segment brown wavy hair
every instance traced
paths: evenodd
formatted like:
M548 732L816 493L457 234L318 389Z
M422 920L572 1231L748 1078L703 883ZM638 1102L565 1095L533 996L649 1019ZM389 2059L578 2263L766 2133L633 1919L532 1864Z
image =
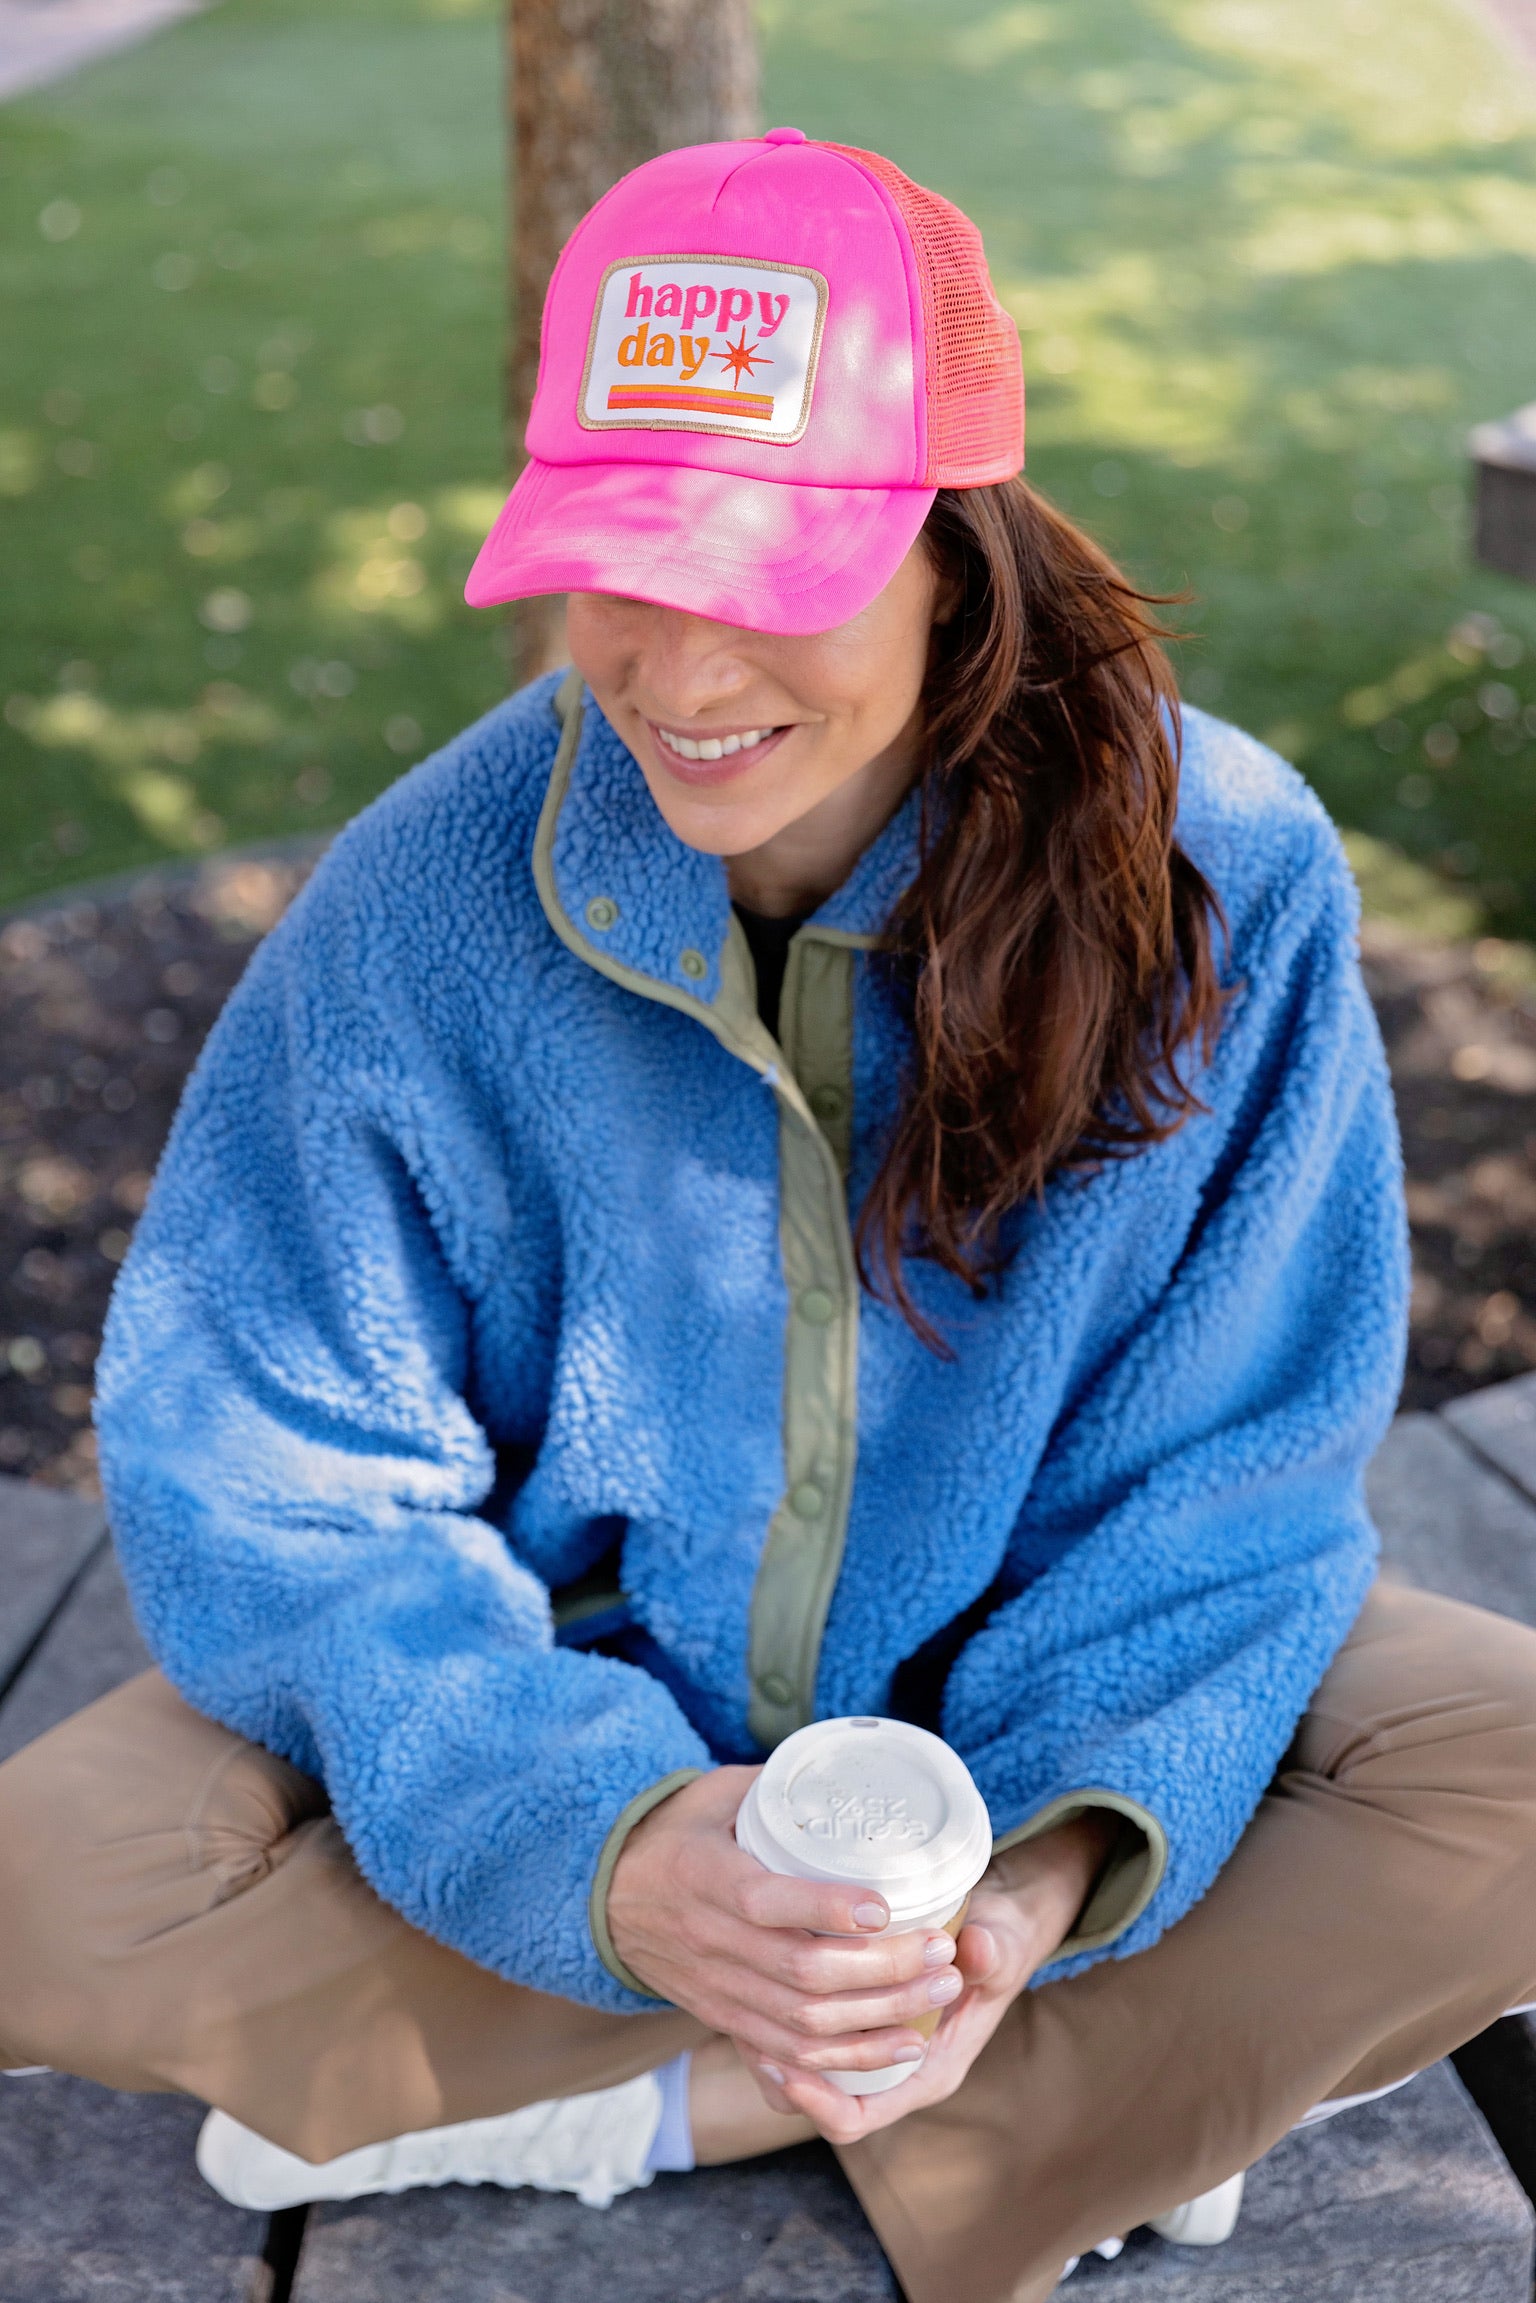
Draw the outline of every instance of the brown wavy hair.
M1020 479L972 490L940 490L924 531L942 602L923 702L928 763L921 787L921 866L888 922L884 960L912 1023L913 1055L898 1118L856 1226L860 1273L936 1351L949 1349L912 1301L902 1263L914 1253L961 1279L978 1298L1003 1264L1001 1220L1067 1171L1088 1171L1164 1140L1203 1107L1187 1076L1192 1052L1209 1062L1225 1005L1215 947L1225 930L1216 892L1175 841L1180 713L1155 597L1137 590L1092 541Z

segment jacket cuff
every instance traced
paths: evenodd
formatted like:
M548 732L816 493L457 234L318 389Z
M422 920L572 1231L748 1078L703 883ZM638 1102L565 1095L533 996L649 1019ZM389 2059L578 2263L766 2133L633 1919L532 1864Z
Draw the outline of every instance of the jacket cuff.
M994 1857L1090 1812L1108 1812L1120 1818L1120 1830L1071 1932L1044 1967L1084 1953L1103 1951L1134 1924L1149 1905L1166 1871L1169 1851L1166 1833L1156 1817L1136 1801L1108 1789L1091 1788L1058 1797L1022 1824L1003 1834L994 1843Z
M655 2002L659 1997L626 1967L614 1948L608 1926L607 1900L614 1871L633 1828L660 1803L706 1771L693 1766L674 1770L639 1794L626 1805L606 1835L589 1895L589 1923L593 1944L604 1966L626 1989Z

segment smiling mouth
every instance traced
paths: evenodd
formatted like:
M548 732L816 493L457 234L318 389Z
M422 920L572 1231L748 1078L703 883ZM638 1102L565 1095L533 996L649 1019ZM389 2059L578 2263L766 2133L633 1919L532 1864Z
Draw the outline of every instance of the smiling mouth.
M730 733L719 737L691 738L652 722L655 734L662 745L677 757L689 761L711 762L756 751L783 730L771 726Z

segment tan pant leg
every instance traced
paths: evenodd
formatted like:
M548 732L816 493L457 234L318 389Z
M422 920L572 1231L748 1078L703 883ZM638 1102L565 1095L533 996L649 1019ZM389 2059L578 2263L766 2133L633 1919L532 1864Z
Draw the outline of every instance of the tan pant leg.
M317 2161L394 2133L506 2111L523 2103L615 2084L667 2059L706 2035L682 2013L615 2017L505 1982L409 1926L362 1881L318 1784L191 1710L152 1672L103 1699L0 1766L0 2064L44 2063L129 2090L183 2090L221 2107L300 2156Z
M1050 2292L1066 2258L1251 2166L1316 2100L1381 2087L1434 2061L1536 1990L1536 1632L1444 1599L1379 1586L1323 1684L1247 1834L1206 1898L1152 1950L1023 1995L956 2096L856 2146L842 2157L913 2303L1035 2303Z

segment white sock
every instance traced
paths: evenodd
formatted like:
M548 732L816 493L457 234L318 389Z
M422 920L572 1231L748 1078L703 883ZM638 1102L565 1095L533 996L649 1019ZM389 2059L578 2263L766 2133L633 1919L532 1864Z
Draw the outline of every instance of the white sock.
M511 2113L403 2135L317 2164L302 2160L217 2109L206 2118L197 2145L197 2165L209 2185L234 2205L265 2211L316 2200L339 2200L453 2183L574 2192L587 2206L606 2207L619 2194L652 2182L649 2156L662 2117L662 2092L655 2074L648 2073L616 2087L527 2106Z
M669 2063L656 2069L653 2074L661 2092L661 2109L659 2122L645 2164L647 2173L692 2171L696 2165L689 2102L689 2091L692 2051L685 2051Z

